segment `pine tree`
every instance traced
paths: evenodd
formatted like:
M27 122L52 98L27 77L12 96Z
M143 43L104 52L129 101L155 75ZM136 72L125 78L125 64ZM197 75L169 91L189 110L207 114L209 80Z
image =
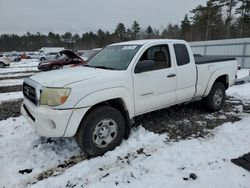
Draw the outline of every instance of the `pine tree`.
M124 24L123 23L119 23L116 27L115 33L119 38L121 41L124 41L126 36L126 29Z
M239 31L239 37L249 37L250 35L250 5L250 1L248 0L239 0L240 4L241 3L239 7L236 10L236 14L239 14L240 16L237 21L240 33Z
M191 25L187 15L186 13L183 21L181 21L180 30L180 34L182 39L189 41L191 40L190 37L190 29Z
M233 16L233 10L236 5L237 5L238 1L236 0L220 0L220 4L226 8L226 10L227 14L225 22L226 26L226 38L230 38L231 36L231 32L232 22L234 17Z
M149 25L146 30L146 38L150 39L154 37L154 33L152 27Z
M194 26L193 25L194 31L194 35L196 40L211 40L221 38L225 35L223 34L224 26L224 25L222 17L222 7L219 3L219 0L208 0L206 6L199 5L194 9L190 12L194 14L192 18Z
M132 26L131 29L133 34L132 39L135 39L133 40L138 39L138 35L141 29L138 22L136 21L134 21Z

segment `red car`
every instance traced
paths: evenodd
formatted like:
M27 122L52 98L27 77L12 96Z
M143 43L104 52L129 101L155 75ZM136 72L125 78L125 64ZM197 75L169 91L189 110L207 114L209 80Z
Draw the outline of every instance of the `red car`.
M51 60L44 61L40 63L39 62L38 69L44 71L59 69L65 67L71 67L85 64L87 62L82 59L82 58L72 51L70 50L62 50L64 51L60 51L58 55L57 55L55 59Z

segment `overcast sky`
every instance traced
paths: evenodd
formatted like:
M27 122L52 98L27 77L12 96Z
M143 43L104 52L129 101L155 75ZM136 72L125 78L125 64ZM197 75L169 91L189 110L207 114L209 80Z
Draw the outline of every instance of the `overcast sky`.
M83 33L89 31L95 31L100 28L104 30L114 31L116 25L120 22L124 23L126 27L130 27L133 21L137 20L141 27L145 28L148 24L155 28L160 29L164 28L169 23L180 23L186 12L190 15L189 11L200 4L205 4L206 0L0 0L0 33L12 33L23 34L29 31L33 33L39 32L44 33L53 32L64 33L68 31L74 33Z

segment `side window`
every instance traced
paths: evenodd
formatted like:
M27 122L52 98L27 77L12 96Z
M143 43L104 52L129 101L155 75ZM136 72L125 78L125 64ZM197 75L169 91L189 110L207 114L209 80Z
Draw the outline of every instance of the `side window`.
M188 52L187 48L185 44L174 44L174 49L177 62L177 65L180 66L188 64L190 61L189 53Z
M157 45L159 46L155 46L151 47L144 52L139 61L148 60L153 60L155 63L155 65L149 70L146 71L151 71L156 70L163 69L171 67L171 63L170 58L169 49L167 45Z

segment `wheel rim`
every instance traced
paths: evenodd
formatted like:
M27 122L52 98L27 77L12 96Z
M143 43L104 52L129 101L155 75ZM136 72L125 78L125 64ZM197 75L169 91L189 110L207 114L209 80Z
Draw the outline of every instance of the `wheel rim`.
M116 138L117 134L117 124L114 120L110 119L105 119L101 121L95 126L95 128L92 136L92 140L95 145L100 148L104 148L106 147Z
M222 90L219 89L217 90L216 91L213 98L213 103L214 101L215 106L220 106L221 103L223 99L223 94Z
M56 65L57 66L52 66L52 70L59 69L60 67Z

